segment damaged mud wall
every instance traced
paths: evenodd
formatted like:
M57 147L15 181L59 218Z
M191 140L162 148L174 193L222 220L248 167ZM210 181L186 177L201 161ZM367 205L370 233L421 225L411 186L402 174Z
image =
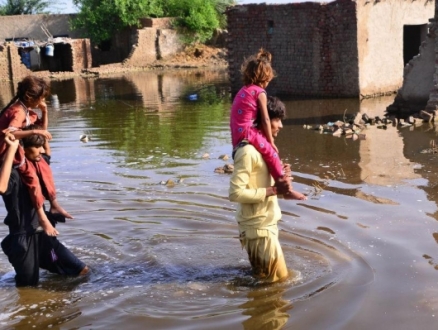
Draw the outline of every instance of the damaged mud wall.
M21 79L27 75L31 74L39 76L49 76L51 72L81 72L81 70L91 67L91 58L90 43L88 39L75 39L65 43L58 43L54 44L54 52L53 56L44 56L44 46L40 53L40 63L37 70L29 70L22 62L19 52L19 48L12 42L5 43L0 46L0 80L12 81Z
M278 5L243 5L232 7L227 11L229 38L227 44L229 55L230 78L234 92L241 86L239 68L244 59L262 47L267 49L273 53L273 65L279 76L267 87L273 92L301 97L364 97L381 95L394 92L402 85L404 62L408 56L405 51L406 47L405 32L417 31L425 37L429 19L433 17L435 4L433 0L339 0L328 3L313 3L309 2Z
M280 94L287 94L292 96L323 97L348 97L357 96L359 92L357 53L356 8L355 2L348 0L342 0L331 4L309 3L298 3L282 5L244 5L232 7L227 11L228 27L229 34L227 44L229 60L229 71L233 92L237 91L241 87L241 82L239 69L244 59L262 47L273 53L273 66L276 70L278 76L273 80L268 88Z
M411 61L414 56L419 54L421 44L426 39L428 22L434 15L435 4L433 0L400 1L390 0L359 0L357 4L358 46L359 54L358 60L359 64L359 83L361 96L373 96L396 92L402 85L405 64ZM430 50L424 48L423 56L427 57ZM414 70L421 70L420 65Z
M160 19L144 19L142 22L143 28L135 31L137 32L133 36L133 43L131 51L128 57L123 63L128 66L146 66L157 60L165 58L180 51L183 47L183 45L177 32L178 31L172 29L170 18L164 18Z
M431 35L433 35L434 41L433 46L434 44L434 60L429 67L433 68L433 87L430 91L430 96L426 108L427 111L431 111L438 110L438 65L437 67L438 59L438 0L435 5L435 14L431 29Z
M428 33L418 50L418 54L405 65L404 70L402 87L398 91L393 103L387 107L387 112L399 114L403 116L425 110L429 112L438 109L438 77L436 72L436 59L438 59L438 42L437 38L438 30L437 20L438 16L438 2L435 2L434 18L430 20L428 27Z
M176 30L172 29L172 18L158 18L156 19L146 18L141 20L141 29L125 29L113 37L107 49L93 49L93 66L122 62L126 66L140 67L149 65L158 59L162 59L174 54L182 49L183 45Z

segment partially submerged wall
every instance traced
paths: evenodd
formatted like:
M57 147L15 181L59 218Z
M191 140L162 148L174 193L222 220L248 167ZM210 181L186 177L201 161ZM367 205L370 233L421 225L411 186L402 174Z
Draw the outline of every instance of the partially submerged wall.
M425 109L430 93L434 87L433 77L434 75L434 65L436 53L435 50L435 34L434 29L430 29L430 33L418 51L421 52L407 64L404 69L404 78L402 87L398 91L393 104L392 104L387 108L388 112L392 112L411 113L420 111Z
M11 42L0 44L0 80L18 80L30 74L41 76L49 76L51 71L59 71L78 72L91 67L91 60L90 43L88 39L75 39L62 43L55 43L53 56L45 56L41 50L40 55L40 69L36 71L32 71L23 64L19 53L19 49L15 43Z
M432 26L430 29L432 36L433 34L435 47L434 50L434 62L430 63L430 67L433 71L433 87L431 90L428 102L426 108L429 111L438 110L438 0L435 5L435 14L434 19L432 22Z
M142 24L146 25L142 29L134 30L131 36L131 52L123 62L124 65L131 66L145 66L149 65L155 61L160 59L164 59L182 50L183 45L177 32L171 28L171 19L167 18L161 19L146 19L142 20Z
M93 66L98 66L102 65L122 62L125 66L131 66L140 67L149 65L157 60L173 55L182 49L183 45L176 30L172 29L172 18L145 18L141 20L141 28L127 28L114 35L110 43L110 49L106 50L97 49L97 46L93 50Z
M407 1L393 0L358 0L357 4L359 65L359 79L360 93L365 96L380 94L397 91L401 86L403 82L404 54L404 47L408 47L404 42L405 26L424 26L425 31L430 18L434 16L434 1L428 0ZM428 56L426 50L423 56Z
M357 53L356 4L350 0L339 0L328 4L312 3L308 2L280 5L243 5L231 7L227 12L229 33L227 44L229 60L229 69L233 92L237 91L241 85L239 70L243 59L257 52L262 46L273 54L273 66L276 70L278 75L271 83L268 88L276 93L294 96L321 97L348 97L357 96L359 92Z
M237 91L241 83L239 69L244 58L256 52L262 46L273 53L273 65L278 72L278 77L267 87L278 93L304 97L363 97L380 95L394 92L402 85L404 63L406 55L404 34L406 26L418 26L426 32L426 26L434 13L434 0L339 0L328 3L298 3L279 5L244 5L232 7L227 11L229 36L228 43L230 75L233 91Z
M398 91L394 103L387 107L387 112L405 115L424 110L430 111L438 109L438 77L436 71L436 61L438 58L438 41L437 37L438 27L437 23L438 15L438 2L435 3L434 19L430 19L430 23L428 27L428 34L426 39L422 44L419 50L419 54L415 57L405 66L404 70L403 85Z

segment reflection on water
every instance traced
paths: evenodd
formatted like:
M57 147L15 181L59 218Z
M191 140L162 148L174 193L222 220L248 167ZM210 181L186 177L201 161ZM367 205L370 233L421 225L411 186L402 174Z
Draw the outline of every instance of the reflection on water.
M382 130L372 126L365 131L366 139L359 141L323 134L302 127L350 118L358 112L381 116L393 97L364 100L285 100L288 114L277 142L283 158L293 165L295 189L308 193L307 202L280 201L283 212L280 237L289 268L302 273L301 281L291 279L269 286L261 286L252 280L246 253L240 248L234 216L235 205L227 200L229 176L214 173L214 168L225 165L219 156L231 152L228 124L230 98L226 72L202 70L130 73L126 75L92 79L77 78L53 82L49 108L54 172L59 200L76 218L60 228L60 240L91 267L91 275L80 279L65 279L43 272L39 288L15 289L13 279L14 273L5 256L0 258L0 325L6 328L109 328L122 325L126 329L148 328L153 329L284 329L392 329L433 328L438 305L436 284L438 219L437 213L438 183L436 172L437 155L421 153L437 135L435 124ZM0 82L0 104L5 105L14 94L14 85ZM79 140L83 133L90 138L85 144ZM2 226L0 236L5 236L7 228ZM176 184L160 184L170 179Z

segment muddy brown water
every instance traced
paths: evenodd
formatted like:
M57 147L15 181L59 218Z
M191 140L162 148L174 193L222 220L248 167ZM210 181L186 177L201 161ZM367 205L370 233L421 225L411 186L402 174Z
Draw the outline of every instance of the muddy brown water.
M386 130L368 127L366 140L354 141L304 129L302 125L326 123L360 111L373 115L382 115L394 97L365 100L286 100L288 116L276 143L283 158L293 165L295 188L309 195L306 202L280 201L283 212L280 237L289 268L301 271L302 278L267 286L259 285L251 278L247 258L238 241L234 215L235 205L227 200L229 176L214 173L214 169L227 163L218 156L231 153L228 123L230 99L226 72L187 69L183 71L133 73L122 76L86 80L79 78L52 82L53 95L49 100L52 159L59 200L76 218L59 226L59 239L91 267L91 274L84 278L64 278L41 271L41 282L38 288L15 289L13 278L14 272L4 255L0 254L0 328L31 329L225 329L436 329L438 294L438 179L436 173L437 155L421 153L437 136L436 126L427 124L402 128L389 126ZM0 104L5 104L13 95L12 84L1 83ZM90 140L84 144L78 137L85 134ZM7 226L1 226L0 236L6 236ZM170 178L175 185L164 185ZM2 205L0 216L6 215Z

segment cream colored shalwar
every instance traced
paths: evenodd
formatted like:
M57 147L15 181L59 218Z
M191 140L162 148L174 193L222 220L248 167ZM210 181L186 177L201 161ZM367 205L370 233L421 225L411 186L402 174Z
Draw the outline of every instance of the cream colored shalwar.
M278 203L277 196L266 196L266 187L272 186L274 182L261 155L253 146L249 144L236 150L234 161L234 171L230 181L229 197L230 201L237 202L236 219L238 223L241 243L246 250L255 276L266 282L274 282L280 279L287 277L288 273L283 253L278 238L278 230L277 223L281 217L281 211Z

